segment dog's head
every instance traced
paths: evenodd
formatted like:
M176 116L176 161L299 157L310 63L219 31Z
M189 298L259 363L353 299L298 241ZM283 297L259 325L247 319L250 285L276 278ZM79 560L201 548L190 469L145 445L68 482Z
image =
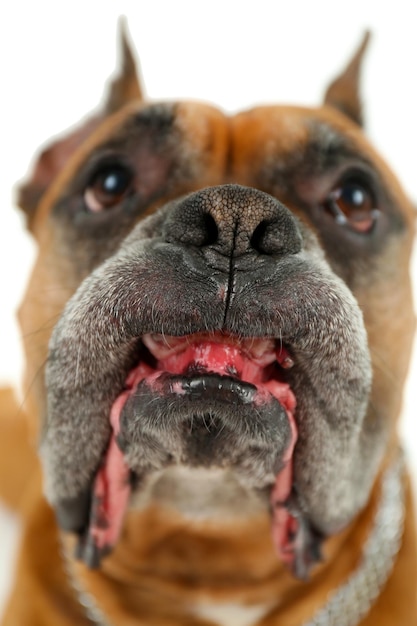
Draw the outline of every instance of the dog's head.
M26 337L30 380L45 359L46 383L31 383L43 421L41 452L45 471L47 495L63 528L79 534L81 555L90 564L117 542L127 508L143 508L154 502L177 507L184 515L209 517L221 526L223 517L272 514L273 537L281 558L302 576L317 556L317 542L344 527L365 504L381 464L395 442L395 430L414 326L408 272L414 213L396 178L363 136L357 82L365 42L344 73L330 87L321 108L264 106L230 116L211 106L195 103L144 103L131 55L124 41L123 71L111 86L106 106L78 129L56 142L40 156L31 180L21 189L20 200L39 245L39 255L20 316Z

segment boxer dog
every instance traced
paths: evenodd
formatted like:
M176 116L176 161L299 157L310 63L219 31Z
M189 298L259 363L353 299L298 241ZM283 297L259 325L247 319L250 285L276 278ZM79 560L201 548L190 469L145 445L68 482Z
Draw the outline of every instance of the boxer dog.
M415 526L406 471L396 432L414 327L409 270L415 211L393 174L363 135L358 79L367 37L345 71L329 86L322 107L261 106L229 117L215 107L193 102L144 102L131 51L123 36L123 65L100 111L41 153L30 180L20 189L19 201L40 250L19 315L27 356L27 420L6 418L15 412L5 392L1 435L2 494L24 514L24 532L14 587L3 623L7 626L203 626L416 625L417 552ZM29 442L39 436L43 480Z

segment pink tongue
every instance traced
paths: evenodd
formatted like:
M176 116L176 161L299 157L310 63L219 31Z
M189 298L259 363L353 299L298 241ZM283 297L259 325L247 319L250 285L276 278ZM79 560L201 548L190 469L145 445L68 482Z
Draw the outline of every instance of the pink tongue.
M283 466L278 474L271 493L273 542L279 556L286 564L291 564L294 557L291 542L294 522L284 505L290 494L292 486L292 456L297 437L297 431L293 414L296 403L294 395L287 384L274 380L265 380L265 361L272 361L267 357L262 359L252 359L242 353L238 347L206 341L186 347L183 351L160 358L157 371L142 363L130 373L127 380L128 389L117 398L112 407L110 417L112 435L104 461L95 478L90 518L89 537L100 551L112 548L119 539L131 491L129 479L130 471L123 454L115 441L120 428L120 417L123 407L129 396L139 383L145 378L150 380L158 378L163 371L173 374L183 374L191 366L222 375L236 375L242 380L256 385L261 397L267 393L273 395L286 410L292 433L292 438L282 461Z
M125 512L127 508L131 489L129 481L129 469L125 461L124 456L116 442L116 438L118 434L120 414L129 394L128 390L119 396L112 407L110 417L112 428L112 433L105 459L98 472L94 482L92 504L90 518L89 534L95 545L101 551L113 547L119 539Z

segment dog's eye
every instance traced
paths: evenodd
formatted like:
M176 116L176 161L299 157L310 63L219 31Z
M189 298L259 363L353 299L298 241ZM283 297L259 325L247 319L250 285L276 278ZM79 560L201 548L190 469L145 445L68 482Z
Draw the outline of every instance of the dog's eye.
M84 194L84 200L88 210L92 212L97 212L114 207L122 201L129 193L132 189L133 176L127 168L119 165L113 165L100 170L92 179Z
M366 185L361 182L354 180L348 180L345 182L339 183L330 193L324 204L325 209L332 214L338 224L343 226L348 225L356 231L360 233L367 233L371 231L379 214L374 195Z

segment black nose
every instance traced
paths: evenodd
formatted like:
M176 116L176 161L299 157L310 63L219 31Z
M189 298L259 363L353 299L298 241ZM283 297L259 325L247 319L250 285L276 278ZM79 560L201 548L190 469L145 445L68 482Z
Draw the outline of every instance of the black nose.
M289 210L275 198L255 189L232 184L207 188L192 194L174 204L173 208L165 224L164 233L166 241L201 248L209 245L222 255L229 257L238 257L254 251L264 255L276 255L283 256L299 252L302 246L302 237L296 220Z

